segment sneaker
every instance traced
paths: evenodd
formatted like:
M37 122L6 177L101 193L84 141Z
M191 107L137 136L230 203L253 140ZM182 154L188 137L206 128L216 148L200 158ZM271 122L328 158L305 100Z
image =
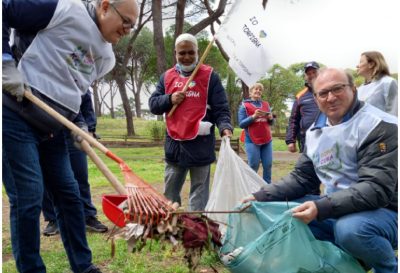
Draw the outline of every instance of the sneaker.
M100 233L104 233L108 231L108 227L103 224L94 216L91 216L86 218L86 226L87 230L88 230Z
M59 233L59 229L56 221L54 220L50 220L47 225L45 229L43 231L43 235L47 236L51 236L55 235Z
M94 266L90 269L90 270L85 273L102 273L99 268L98 268Z

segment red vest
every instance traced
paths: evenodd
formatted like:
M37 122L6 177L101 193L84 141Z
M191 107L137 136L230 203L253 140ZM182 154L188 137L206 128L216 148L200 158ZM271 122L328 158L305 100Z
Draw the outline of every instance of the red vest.
M199 124L206 114L209 83L212 71L211 67L202 64L187 90L185 99L180 103L171 117L168 117L168 113L166 113L166 123L168 135L175 140L190 140L197 137L199 129ZM164 79L166 94L171 94L177 91L182 91L184 86L189 78L181 75L174 68L170 68L165 74Z
M272 138L271 133L270 126L269 126L267 117L261 117L263 118L258 118L254 120L255 121L248 126L248 131L250 138L254 144L256 144L260 145L265 144L271 141ZM247 116L249 116L253 115L256 110L259 109L264 110L262 111L270 112L270 108L268 103L264 101L263 100L261 108L259 108L255 106L250 102L245 102L243 103L247 114Z

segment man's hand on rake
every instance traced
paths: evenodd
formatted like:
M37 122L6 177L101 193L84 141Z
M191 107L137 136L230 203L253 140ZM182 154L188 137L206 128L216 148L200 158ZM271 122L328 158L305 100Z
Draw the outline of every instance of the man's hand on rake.
M24 85L23 78L21 74L17 68L14 60L6 60L8 61L3 61L2 66L2 78L3 90L7 91L10 94L17 97L17 101L22 101L24 94Z
M178 105L184 100L185 96L185 92L181 91L177 91L172 94L171 93L170 100L173 105Z
M83 139L81 136L76 133L72 131L71 132L71 137L72 137L74 141L74 145L77 149L82 150L81 143ZM76 122L75 125L76 125L86 133L90 133L88 131L88 127L86 123L84 122Z

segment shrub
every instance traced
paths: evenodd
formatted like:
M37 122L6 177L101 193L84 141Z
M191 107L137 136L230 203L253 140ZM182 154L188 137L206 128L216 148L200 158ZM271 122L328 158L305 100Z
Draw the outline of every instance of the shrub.
M148 123L147 127L151 137L156 140L163 140L165 136L165 129L166 131L165 123L161 121L152 121Z

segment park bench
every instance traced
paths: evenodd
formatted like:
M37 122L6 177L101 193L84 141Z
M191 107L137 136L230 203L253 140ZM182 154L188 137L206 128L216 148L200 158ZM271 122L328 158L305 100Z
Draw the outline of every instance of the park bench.
M156 147L164 145L164 140L155 140L147 137L139 136L115 135L101 135L100 142L108 147L117 148L129 147L133 148L142 147ZM239 138L233 138L230 142L232 149L238 154L244 151L241 146ZM273 133L273 138L285 139L286 133ZM215 148L216 151L219 151L221 144L221 139L216 139Z
M101 135L100 142L104 145L108 147L115 148L121 148L128 147L132 148L145 147L157 147L165 145L163 140L155 140L150 138L134 136L118 135ZM241 149L239 139L231 139L231 146L234 151L239 154ZM216 139L215 150L219 151L221 144L221 139Z

